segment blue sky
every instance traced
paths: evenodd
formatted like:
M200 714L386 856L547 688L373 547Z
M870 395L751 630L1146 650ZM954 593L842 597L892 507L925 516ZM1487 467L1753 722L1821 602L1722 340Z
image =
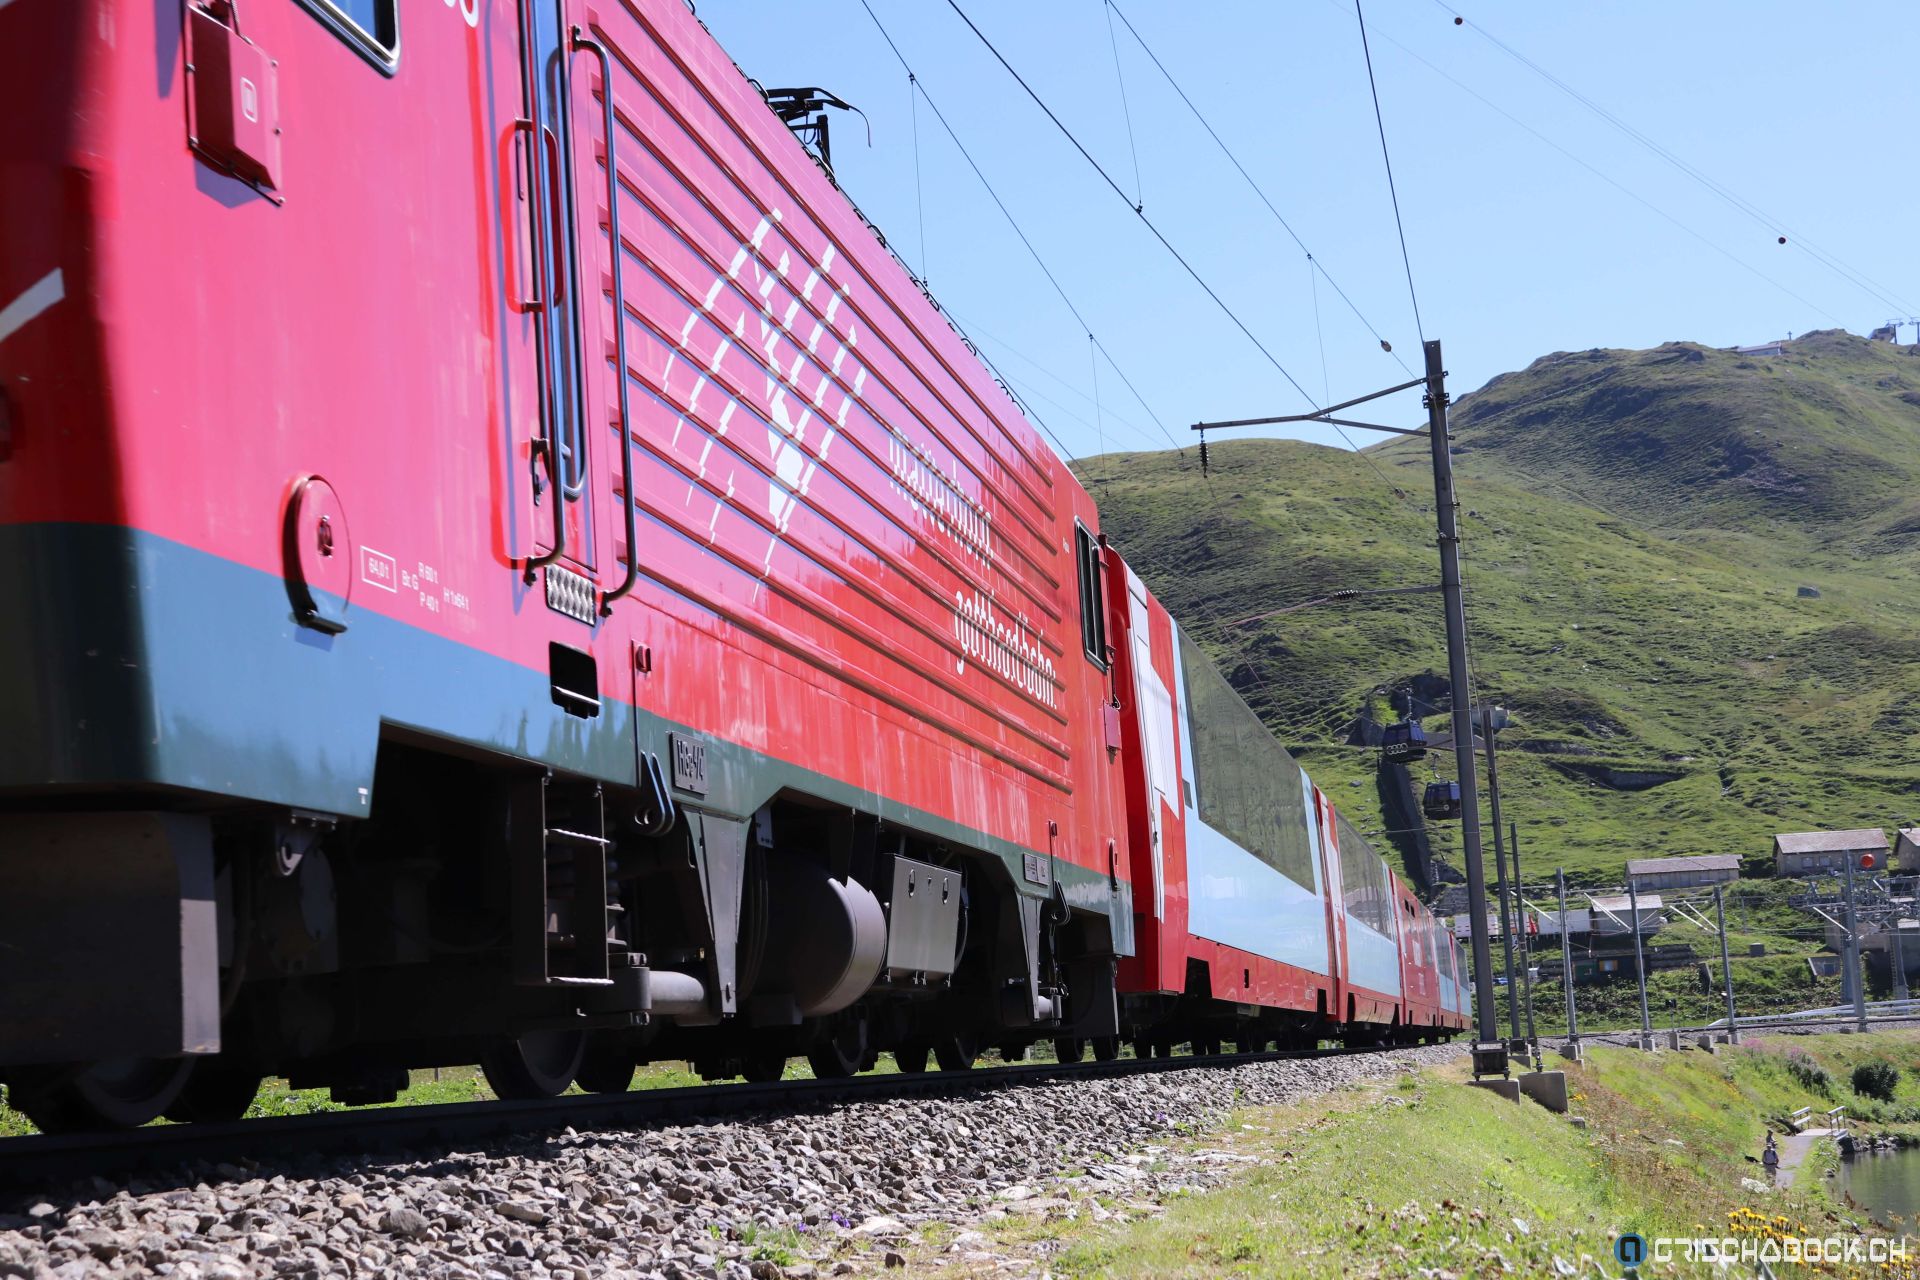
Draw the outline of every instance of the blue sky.
M1643 2L1574 5L1498 0L1446 9L1431 0L1372 0L1366 16L1424 330L1443 341L1455 395L1553 350L1648 346L1674 339L1733 346L1836 325L1862 334L1894 315L1920 314L1920 167L1914 164L1920 95L1908 91L1920 46L1920 5ZM821 85L865 110L873 132L844 114L832 123L840 182L1074 455L1190 443L1191 421L1301 412L1308 404L1202 292L941 0L869 0L902 52L1145 404L1131 395L1040 272L922 99L915 128L906 76L858 0L789 4L704 0L698 12L743 70L766 86ZM1406 379L1231 167L1115 15L1120 78L1103 0L960 0L963 7L1129 195L1137 190L1148 215L1312 397L1340 400ZM1120 0L1120 6L1319 261L1415 371L1420 359L1353 7L1339 0L1197 3ZM1491 34L1766 215L1754 218L1712 194L1502 51ZM1893 303L1821 264L1806 245L1846 264ZM1386 420L1411 422L1420 412L1411 395ZM1342 443L1320 427L1272 433Z

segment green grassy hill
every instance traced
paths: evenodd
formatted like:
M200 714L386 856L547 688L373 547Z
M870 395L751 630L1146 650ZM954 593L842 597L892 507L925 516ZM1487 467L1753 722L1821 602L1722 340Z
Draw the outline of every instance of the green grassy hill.
M1476 687L1515 718L1500 740L1507 816L1520 824L1530 873L1563 864L1578 883L1619 883L1627 857L1732 851L1762 865L1776 830L1882 825L1920 818L1920 349L1823 332L1795 341L1781 357L1743 357L1693 346L1554 354L1458 400L1453 417ZM1446 667L1438 596L1391 596L1328 604L1236 626L1235 620L1347 589L1436 582L1431 479L1425 440L1406 439L1357 454L1293 442L1245 439L1215 442L1204 478L1195 452L1109 456L1084 462L1109 536L1259 712L1364 829L1385 833L1373 751L1341 745L1356 714L1389 720L1391 695L1412 686L1437 697ZM1434 831L1434 850L1455 863L1456 829Z

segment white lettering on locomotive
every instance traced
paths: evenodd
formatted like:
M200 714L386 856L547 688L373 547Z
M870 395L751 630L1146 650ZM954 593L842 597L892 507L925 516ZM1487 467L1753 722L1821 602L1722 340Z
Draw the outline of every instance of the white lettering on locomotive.
M1011 625L996 615L991 600L962 589L954 594L954 634L964 655L956 664L956 672L964 672L969 657L1049 709L1057 705L1056 669L1022 618Z
M972 502L960 488L957 475L944 474L930 452L891 429L887 446L892 488L908 502L911 508L948 534L961 548L983 563L992 559L991 514L983 505Z
M480 12L480 0L445 0L446 7L459 9L467 25L471 28L478 28Z
M766 516L773 526L762 561L761 576L771 575L775 553L838 433L844 429L856 399L888 434L889 485L913 513L977 564L992 561L992 513L964 488L958 459L944 466L933 451L875 413L863 394L869 371L858 359L859 326L841 313L852 283L831 278L839 255L831 244L795 290L792 253L773 234L784 218L778 209L767 211L687 315L662 374L662 391L674 401L673 371L683 356L694 379L684 398L686 423L698 424L699 402L710 387L726 400L700 451L696 472L705 482L715 440L725 438L738 403L726 385L756 386L762 393L754 409L765 425L769 475L728 467L720 499L709 499L700 485L689 485L689 500L713 501L707 538L717 537L719 515L742 481L766 484ZM1054 667L1024 621L1011 625L996 617L989 600L961 589L954 597L954 634L966 658L970 659L1049 708L1057 704ZM729 377L723 371L734 351L752 352L757 369L753 375ZM805 320L823 289L817 319Z

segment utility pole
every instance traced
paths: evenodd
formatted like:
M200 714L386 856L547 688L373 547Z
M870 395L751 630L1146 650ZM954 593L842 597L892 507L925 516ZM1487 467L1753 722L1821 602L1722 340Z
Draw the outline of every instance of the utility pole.
M1654 1047L1647 992L1647 979L1641 933L1641 927L1636 884L1630 872L1628 878L1628 891L1635 955L1639 1003L1642 1025L1641 1048L1648 1049Z
M1429 416L1428 432L1434 475L1437 530L1448 653L1457 777L1462 793L1462 843L1468 887L1471 939L1475 970L1479 1041L1486 1046L1498 1041L1492 986L1491 959L1486 917L1486 888L1482 853L1477 780L1473 756L1465 614L1459 563L1459 535L1447 421L1448 399L1440 340L1424 343L1426 393L1424 397ZM1505 1074L1504 1055L1486 1056L1484 1064ZM1476 1060L1476 1073L1483 1062Z
M1848 856L1845 860L1845 903L1847 942L1846 976L1851 986L1851 1001L1853 1005L1857 1031L1867 1031L1862 953L1855 898L1855 876L1854 859Z
M1539 1045L1535 1021L1532 976L1530 931L1528 925L1521 877L1519 844L1516 823L1509 823L1508 839L1513 865L1513 885L1519 929L1520 973L1525 1002L1525 1016L1526 1036L1537 1064L1540 1060Z
M1573 970L1571 960L1570 937L1564 867L1556 870L1556 883L1559 907L1559 921L1563 966L1563 983L1567 1017L1569 1045L1577 1051L1579 1042Z
M1714 896L1722 961L1723 991L1725 1000L1729 1042L1737 1044L1739 1040L1731 975L1722 886L1715 885Z
M1509 1051L1520 1052L1522 1043L1518 987L1515 974L1512 918L1505 848L1503 842L1503 821L1497 773L1492 712L1490 707L1483 705L1479 708L1480 730L1485 752L1496 856L1496 889L1500 913L1507 1001L1509 1008Z
M1447 425L1448 398L1441 345L1438 339L1424 342L1424 377L1305 414L1194 424L1192 429L1201 433L1203 468L1205 463L1205 430L1309 422L1355 426L1400 435L1425 435L1429 439L1434 480L1437 534L1448 658L1457 781L1461 791L1462 846L1467 884L1477 1035L1473 1065L1476 1076L1508 1073L1507 1050L1499 1038L1494 1000L1484 872L1467 664L1465 619L1459 563L1457 511ZM1425 429L1408 429L1333 417L1336 411L1421 386L1429 421Z

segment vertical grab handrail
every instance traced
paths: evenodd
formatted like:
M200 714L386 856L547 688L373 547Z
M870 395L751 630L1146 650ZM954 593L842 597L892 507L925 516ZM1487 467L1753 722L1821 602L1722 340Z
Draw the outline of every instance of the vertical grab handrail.
M592 51L600 64L605 134L612 299L615 333L615 352L621 444L624 526L627 548L626 566L620 585L602 595L600 609L602 616L610 616L613 602L632 591L638 579L638 557L632 458L627 327L623 283L623 246L618 209L619 193L615 138L618 125L612 92L612 58L604 44L587 35L581 25L572 27L572 49Z
M555 302L552 263L553 229L550 224L553 209L547 159L546 124L541 106L541 81L538 32L532 20L533 5L521 6L521 37L523 48L523 88L529 112L531 158L534 181L534 253L542 313L537 324L539 351L544 377L545 422L541 444L555 492L553 544L547 553L528 556L525 568L526 581L533 582L536 570L559 560L565 553L566 539L565 490L561 449L561 402L552 311Z

